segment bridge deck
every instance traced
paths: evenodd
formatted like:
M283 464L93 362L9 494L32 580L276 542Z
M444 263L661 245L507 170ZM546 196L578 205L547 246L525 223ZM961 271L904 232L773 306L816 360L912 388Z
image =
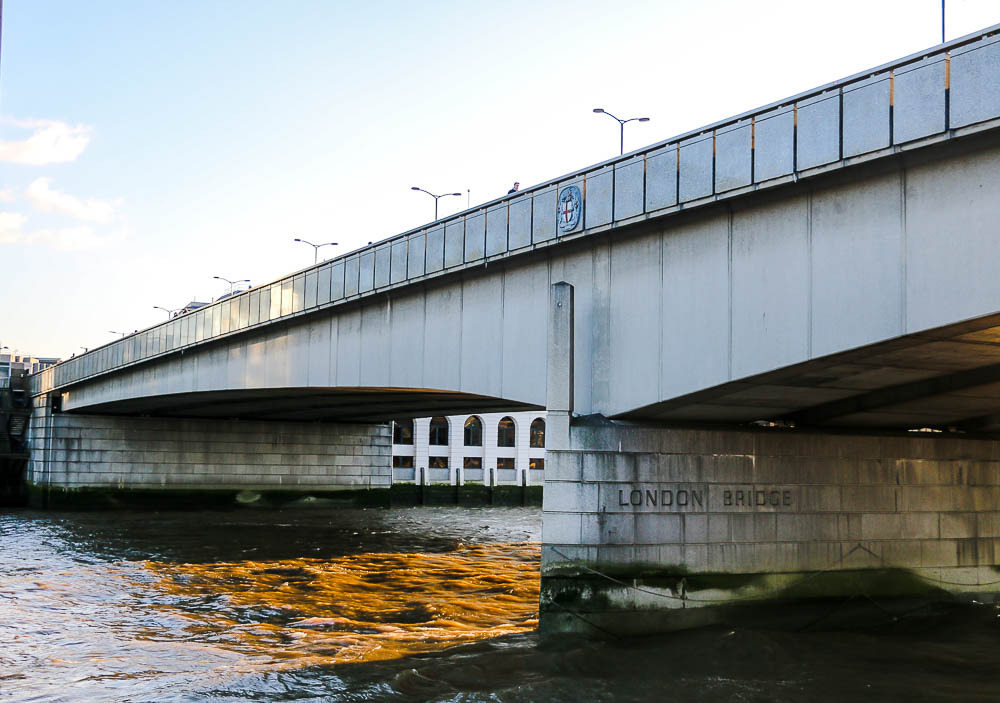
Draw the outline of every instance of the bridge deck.
M57 389L210 342L396 289L584 237L824 174L1000 125L1000 30L997 26L656 144L636 152L575 172L298 272L70 359L33 377L34 393ZM575 227L560 230L556 206L560 195L570 186L578 186L583 196L581 219Z

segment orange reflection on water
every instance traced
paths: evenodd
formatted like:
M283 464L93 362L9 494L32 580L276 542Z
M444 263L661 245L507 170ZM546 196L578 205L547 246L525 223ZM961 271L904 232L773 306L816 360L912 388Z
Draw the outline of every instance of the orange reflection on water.
M537 626L540 558L539 543L524 543L461 546L455 551L441 554L371 553L334 558L185 564L147 562L146 567L159 577L155 587L170 597L170 605L158 606L186 618L185 638L228 648L271 662L283 661L294 666L392 659L478 640L534 630Z

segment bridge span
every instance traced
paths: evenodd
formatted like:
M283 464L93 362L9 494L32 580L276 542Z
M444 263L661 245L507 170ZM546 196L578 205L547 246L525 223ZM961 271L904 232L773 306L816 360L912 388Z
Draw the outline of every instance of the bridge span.
M547 182L309 268L64 362L34 377L38 422L49 444L75 422L182 424L210 444L212 423L251 422L270 429L320 420L355 441L373 424L393 417L546 407L550 425L546 464L542 620L561 629L670 627L706 618L706 605L844 595L845 582L822 578L823 588L795 591L807 573L857 571L874 595L924 595L936 591L988 592L1000 551L1000 454L990 433L1000 428L1000 271L1000 27L994 27ZM50 486L86 486L86 472L68 470L70 448L32 458L32 481ZM374 433L371 453L351 487L384 487L385 437ZM303 467L293 461L283 477L294 484ZM344 452L341 440L313 454ZM629 576L623 581L597 578L598 571ZM634 587L639 574L652 574L646 588Z

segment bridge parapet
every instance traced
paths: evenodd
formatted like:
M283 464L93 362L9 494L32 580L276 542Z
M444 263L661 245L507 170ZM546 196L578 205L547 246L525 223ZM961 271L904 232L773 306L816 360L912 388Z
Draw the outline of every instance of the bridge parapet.
M1000 125L1000 30L997 26L698 129L482 205L300 271L152 327L58 364L33 377L32 392L39 394L219 338L382 293L400 287L571 240L807 178ZM579 189L579 201L562 197L575 187Z

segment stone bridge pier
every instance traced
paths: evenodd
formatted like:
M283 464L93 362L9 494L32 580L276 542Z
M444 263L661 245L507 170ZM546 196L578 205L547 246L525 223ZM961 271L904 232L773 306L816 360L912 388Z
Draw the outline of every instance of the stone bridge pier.
M554 285L549 324L549 405L567 418L562 426L550 420L544 493L541 616L542 630L624 634L657 632L766 615L792 618L786 624L797 627L851 599L878 615L871 600L912 607L911 600L969 595L987 600L1000 590L1000 449L996 439L954 433L893 431L870 433L778 427L673 426L611 421L600 416L572 417L571 375L572 288L561 282Z
M309 497L356 502L386 502L391 482L391 431L388 424L321 423L139 417L62 413L52 406L56 393L35 396L29 432L30 458L25 476L30 504L36 507L107 507L145 503L187 505L282 502Z

